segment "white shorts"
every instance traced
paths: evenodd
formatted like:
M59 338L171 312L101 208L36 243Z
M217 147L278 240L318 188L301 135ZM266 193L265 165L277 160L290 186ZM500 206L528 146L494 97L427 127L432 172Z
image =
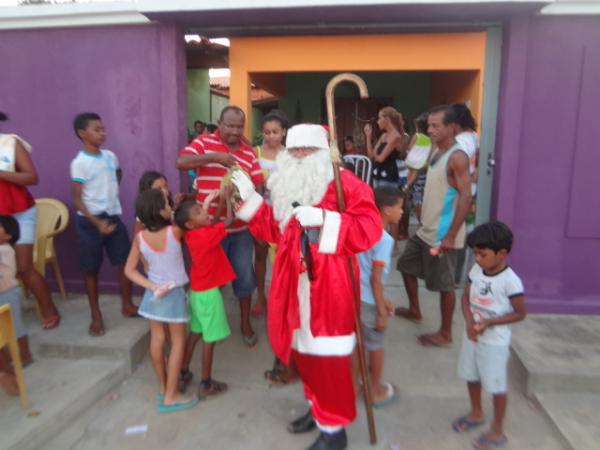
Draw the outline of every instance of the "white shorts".
M468 382L481 382L485 390L491 394L503 394L507 392L507 367L509 355L509 346L505 345L494 345L470 341L465 333L463 337L462 345L459 357L457 373L460 378Z
M36 229L37 215L37 208L34 206L22 212L11 215L16 219L19 225L20 231L20 237L16 244L16 245L25 244L34 244L35 240Z

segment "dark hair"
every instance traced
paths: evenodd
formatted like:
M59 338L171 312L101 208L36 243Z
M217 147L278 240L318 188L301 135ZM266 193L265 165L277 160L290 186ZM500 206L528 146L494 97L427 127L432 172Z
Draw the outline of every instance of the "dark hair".
M187 230L186 224L190 218L190 212L191 208L198 204L195 200L186 200L178 205L175 211L174 216L174 220L178 227L184 230Z
M375 204L379 210L386 206L393 206L397 204L399 200L404 198L403 192L399 189L394 187L384 186L374 189Z
M428 114L429 113L425 112L419 115L414 121L415 125L415 132L424 133L422 134L427 134L427 122Z
M223 120L226 113L230 111L235 111L238 115L242 115L245 120L245 114L243 110L238 106L233 105L229 105L224 108L223 109L220 114L219 121Z
M193 125L194 125L194 128L197 124L201 124L204 128L205 124L203 121L197 120L196 120Z
M443 122L444 125L448 125L454 123L458 123L457 121L456 112L452 108L447 105L439 105L435 106L428 111L428 117L433 114L444 113L444 117Z
M6 113L2 112L0 112L0 122L5 121L7 121L9 117L8 116Z
M450 105L450 109L454 112L455 116L453 122L458 124L462 129L476 131L477 125L475 120L469 108L463 103L455 103Z
M139 181L138 188L139 186L139 194L152 188L152 184L157 180L162 178L166 180L165 176L159 172L155 171L145 171Z
M149 189L139 194L136 200L135 205L136 216L149 231L158 231L171 224L170 220L164 218L160 213L167 205L164 193L158 189Z
M9 244L13 247L20 238L20 227L18 221L13 217L9 215L0 215L0 225L10 237Z
M261 123L261 127L265 125L266 123L274 121L278 122L283 130L287 130L289 127L289 122L284 112L278 109L274 109L267 113L262 119Z
M507 225L498 221L490 221L476 227L467 237L467 245L472 248L490 249L497 253L501 250L511 251L513 242L513 233Z
M206 125L206 130L211 134L215 132L218 128L218 126L214 124L211 123Z
M354 139L353 136L349 135L348 135L343 138L344 143L345 142L348 141L352 143L354 143Z
M78 134L78 130L85 130L87 127L90 121L98 120L99 121L101 120L100 116L96 113L90 112L79 113L74 119L73 124L74 131L77 137L81 139Z

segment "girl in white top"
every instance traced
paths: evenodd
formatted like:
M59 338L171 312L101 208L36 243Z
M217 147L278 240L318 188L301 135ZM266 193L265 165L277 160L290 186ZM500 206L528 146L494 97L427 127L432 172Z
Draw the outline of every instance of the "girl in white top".
M256 147L257 155L265 181L265 187L264 198L270 204L270 198L269 193L266 189L266 182L269 176L276 168L276 158L280 151L285 149L284 144L288 126L288 121L284 113L278 110L273 110L264 116L262 122L262 127L263 141L262 145ZM255 239L255 271L257 283L257 302L253 306L251 311L253 316L259 317L263 315L266 307L266 294L265 286L267 257L271 248L267 242ZM274 252L272 252L272 261L274 257Z
M468 156L470 165L471 185L472 196L475 197L477 186L477 171L479 152L479 137L476 131L477 127L475 120L467 106L462 103L452 104L451 107L456 115L457 132L455 139Z
M184 264L181 245L182 231L178 228L171 225L171 208L163 190L151 189L140 194L136 201L136 215L146 228L136 235L125 267L125 274L130 280L146 289L138 311L140 315L150 320L150 352L152 361L159 383L158 403L157 410L161 412L171 412L196 406L198 400L196 396L184 397L177 392L177 383L184 353L187 316L186 293L184 287L188 282ZM164 349L165 337L164 323L168 325L171 341L171 348L166 366ZM143 276L137 268L142 256L148 265L148 277Z

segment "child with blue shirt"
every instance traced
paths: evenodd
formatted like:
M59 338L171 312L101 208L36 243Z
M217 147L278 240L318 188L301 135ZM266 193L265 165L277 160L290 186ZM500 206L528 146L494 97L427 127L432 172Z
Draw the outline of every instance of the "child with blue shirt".
M361 319L365 347L368 353L368 364L370 372L371 392L374 407L381 407L392 402L397 397L397 388L390 383L382 384L381 379L383 371L384 353L383 343L384 333L390 315L394 314L394 307L391 302L384 297L384 290L383 283L389 272L391 257L394 244L394 239L385 229L390 225L399 223L403 213L403 195L399 189L392 187L379 187L374 190L375 202L380 214L384 230L381 239L374 247L357 255L360 267Z
M467 244L474 252L476 263L469 273L468 282L465 287L462 299L462 309L465 322L465 330L458 365L458 376L467 382L471 406L471 411L453 422L452 426L455 432L466 432L485 424L481 402L481 390L482 386L493 396L494 418L489 430L478 437L473 443L475 449L486 449L502 447L508 442L503 430L503 422L507 401L507 366L510 352L511 332L511 324L524 319L526 315L524 292L521 280L506 263L506 258L512 247L513 235L510 229L504 223L493 221L478 226L467 236Z
M76 225L80 254L80 268L84 275L85 285L91 310L91 323L88 331L91 336L102 336L104 332L103 320L99 305L97 279L105 249L112 265L118 267L120 290L122 301L121 313L127 317L137 317L137 308L132 302L131 283L124 274L124 268L130 248L130 242L127 230L119 217L122 211L119 199L119 183L121 176L121 171L117 157L113 152L101 148L105 140L105 131L100 116L95 113L81 113L74 118L74 129L76 136L83 142L83 148L73 160L70 167L73 201L77 210Z

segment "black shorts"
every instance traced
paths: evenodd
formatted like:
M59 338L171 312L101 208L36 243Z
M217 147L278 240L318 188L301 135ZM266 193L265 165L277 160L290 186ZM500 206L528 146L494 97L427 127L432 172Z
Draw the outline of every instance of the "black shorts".
M103 258L103 250L105 249L112 266L120 266L125 264L130 250L131 244L127 229L118 216L110 216L104 213L95 217L106 220L117 225L114 231L108 235L104 235L100 233L96 226L91 223L86 217L76 214L76 227L79 244L80 262L80 268L83 273L98 273L102 264Z

